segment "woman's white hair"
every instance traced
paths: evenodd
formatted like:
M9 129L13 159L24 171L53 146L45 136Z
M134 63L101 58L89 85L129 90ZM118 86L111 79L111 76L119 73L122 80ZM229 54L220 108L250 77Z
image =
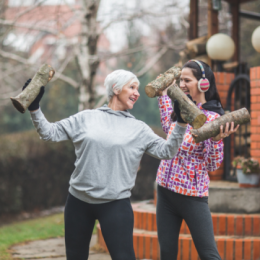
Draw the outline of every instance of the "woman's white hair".
M124 70L120 69L122 70L116 70L109 74L107 76L104 83L105 87L106 87L108 103L115 93L114 94L114 90L116 90L120 92L125 85L129 82L137 82L139 86L140 83L136 75L129 71Z

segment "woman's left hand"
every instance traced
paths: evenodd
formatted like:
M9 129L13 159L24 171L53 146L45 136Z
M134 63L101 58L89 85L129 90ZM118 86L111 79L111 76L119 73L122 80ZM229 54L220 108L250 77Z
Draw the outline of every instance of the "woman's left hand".
M235 133L239 127L239 124L234 130L234 122L231 122L231 126L229 131L229 122L226 123L225 131L223 131L223 125L220 126L220 132L216 137L212 137L211 140L216 141L218 141L222 139L227 137L233 133Z

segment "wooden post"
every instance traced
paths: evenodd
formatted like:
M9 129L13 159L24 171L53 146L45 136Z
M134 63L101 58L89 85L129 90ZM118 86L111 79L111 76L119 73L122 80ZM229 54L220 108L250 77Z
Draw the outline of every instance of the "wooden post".
M218 11L214 10L213 11L212 0L208 0L208 38L209 38L213 35L219 32L218 19ZM210 58L209 59L209 66L212 67L212 62Z
M218 11L214 10L213 9L212 4L212 0L208 0L208 37L209 37L219 32L218 21Z
M239 47L240 49L239 42L240 29L239 22L239 3L233 3L229 5L231 6L232 19L232 37L234 41L235 45L235 52L233 58L233 60L239 62Z
M198 0L190 0L190 13L189 20L190 24L189 33L189 40L192 40L198 38Z

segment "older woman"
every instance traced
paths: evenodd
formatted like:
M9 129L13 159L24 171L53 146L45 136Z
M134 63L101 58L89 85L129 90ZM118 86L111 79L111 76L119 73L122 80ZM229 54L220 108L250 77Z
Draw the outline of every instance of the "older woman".
M134 185L139 164L143 154L147 153L159 159L169 159L173 158L182 142L186 127L185 123L176 124L175 128L172 132L167 141L157 136L145 123L135 119L127 110L132 109L140 95L138 91L139 81L133 73L123 70L117 70L108 75L105 81L109 103L97 109L82 111L68 118L55 123L49 123L44 116L39 107L39 102L44 92L44 86L39 95L29 108L33 123L42 139L46 141L56 142L68 140L72 141L75 147L76 158L75 169L71 176L70 181L69 193L65 208L65 232L66 252L68 260L84 260L88 259L89 245L95 221L99 220L104 238L113 260L134 260L135 256L133 248L133 213L130 202L131 190Z

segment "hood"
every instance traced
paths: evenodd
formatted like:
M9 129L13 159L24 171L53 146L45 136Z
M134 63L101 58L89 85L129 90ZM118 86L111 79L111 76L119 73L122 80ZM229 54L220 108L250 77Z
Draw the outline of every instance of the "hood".
M211 100L207 102L202 105L202 108L206 110L215 112L222 116L223 114L224 116L225 112L223 108L222 107L220 102L216 100Z
M134 116L130 114L128 110L124 111L115 111L110 108L105 104L106 105L104 105L101 107L96 109L98 110L109 113L110 114L111 114L122 117L134 118L135 120L135 117Z

